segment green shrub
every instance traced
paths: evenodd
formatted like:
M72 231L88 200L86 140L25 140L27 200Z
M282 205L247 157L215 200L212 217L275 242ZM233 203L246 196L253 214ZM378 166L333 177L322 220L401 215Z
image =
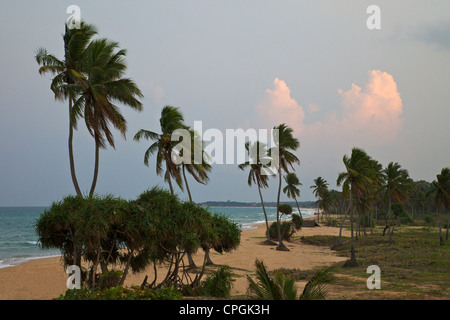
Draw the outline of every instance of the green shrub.
M203 281L199 291L201 295L214 297L225 298L229 298L231 293L232 285L232 278L233 274L230 267L225 265L220 267L219 269L210 275Z
M400 221L400 223L405 224L411 223L413 220L412 218L406 210L404 206L401 204L392 204L391 208L393 213L395 217L398 217Z
M281 234L282 240L290 240L295 230L293 223L290 221L282 221L280 227ZM277 239L278 235L277 222L273 222L269 227L269 233L271 238L273 239Z
M303 225L303 220L301 216L296 214L293 214L292 217L292 221L293 225L296 230L300 230Z
M430 215L426 215L425 217L424 215L424 221L428 224L430 224L434 222L434 217Z
M79 289L75 289L67 290L64 295L61 295L54 300L181 300L182 298L181 294L173 287L164 287L157 289L150 289L142 290L138 287L134 287L130 288L121 286L117 286L102 290L92 290L86 287L83 287Z
M279 208L279 211L283 214L289 215L292 214L293 209L291 205L287 204L280 204L278 208Z

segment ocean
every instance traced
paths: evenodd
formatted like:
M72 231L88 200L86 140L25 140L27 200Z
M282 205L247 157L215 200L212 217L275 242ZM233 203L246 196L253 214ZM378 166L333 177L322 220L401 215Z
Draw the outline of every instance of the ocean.
M0 207L0 268L17 265L27 260L52 256L57 256L61 253L56 249L43 249L39 247L37 234L35 232L34 224L46 207ZM222 213L241 225L242 230L254 228L255 223L256 224L265 222L263 210L259 207L208 207L210 212ZM269 221L276 221L276 208L270 207L266 209ZM313 216L316 209L301 208L302 217L308 217ZM294 214L298 211L294 209Z

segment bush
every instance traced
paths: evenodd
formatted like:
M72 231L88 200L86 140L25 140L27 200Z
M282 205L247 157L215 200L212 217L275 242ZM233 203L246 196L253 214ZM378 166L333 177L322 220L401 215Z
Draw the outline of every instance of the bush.
M300 230L302 228L303 224L303 220L301 216L296 214L293 214L292 217L292 221L293 225L296 230Z
M127 287L118 286L102 290L92 290L86 287L83 287L79 289L75 289L67 290L65 294L53 300L183 300L181 295L174 287L164 287L157 289L150 289L142 290L138 287L127 288Z
M400 223L405 224L411 223L413 220L412 218L406 210L404 206L401 204L392 204L391 208L394 215L394 216L399 218Z
M281 234L282 240L284 240L289 241L295 231L295 229L293 223L289 221L282 221L280 227ZM278 231L277 226L278 226L277 222L273 222L269 227L269 232L271 239L277 239L278 237Z
M287 204L280 204L278 208L279 208L279 211L283 214L289 215L292 214L293 209L291 205Z
M220 267L219 269L210 275L203 281L201 286L199 290L200 295L223 298L229 298L231 293L232 285L232 278L233 274L230 267L225 265Z
M129 272L140 272L152 263L167 262L180 265L184 253L192 254L201 248L205 250L215 249L220 252L228 252L239 246L240 236L239 226L226 217L212 214L197 204L182 201L165 190L157 187L142 193L136 200L128 201L108 195L85 198L67 196L61 202L56 202L40 216L36 223L38 239L43 248L56 248L60 249L65 267L72 265L82 266L81 273L81 284L99 290L116 287L123 284ZM180 285L184 285L179 279L184 278L178 276L179 268L168 268L168 274L159 285L172 286L172 279L177 279ZM81 265L82 259L86 264Z
M424 221L428 224L430 224L434 222L434 217L430 215L426 215L425 217L424 215Z

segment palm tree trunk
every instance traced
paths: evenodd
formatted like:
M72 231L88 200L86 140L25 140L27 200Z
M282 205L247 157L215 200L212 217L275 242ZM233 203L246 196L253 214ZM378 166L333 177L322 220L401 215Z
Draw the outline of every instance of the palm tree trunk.
M260 197L263 210L265 218L266 228L267 244L273 244L273 243L270 238L270 236L268 220L267 214L265 208L264 202L262 196L261 189L260 191L260 187L258 184L258 189Z
M185 171L185 166L186 165L182 164L182 170L184 179L190 202L193 203L192 197L190 191L186 176ZM194 262L191 254L189 253L187 254L188 260L188 268L196 268L196 266L195 262ZM209 258L209 254L208 257L208 262L212 262ZM207 254L208 254L208 252L204 253ZM169 178L170 180L170 177Z
M450 223L450 212L448 215L447 225L446 236L446 240L448 240L449 231Z
M282 241L281 230L281 223L279 213L280 198L281 190L281 183L282 185L281 176L282 178L281 169L281 165L279 168L279 185L277 199L277 228L279 245L277 246L276 250L283 251L289 251L289 249L284 245Z
M441 246L445 245L442 234L442 228L441 209L439 209L438 212L439 228L440 244Z
M350 199L349 208L350 212L351 228L351 257L344 265L344 267L353 267L358 266L358 264L356 260L354 244L354 225L353 220L354 214L352 196L352 191L350 191Z
M391 244L393 243L391 232L391 200L389 196L388 207L389 205L388 210L388 220L389 218L388 226L388 230L389 238L388 243Z
M182 164L182 170L185 183L189 198L189 199L191 203L193 202L191 194L187 180L185 172L185 166L183 162Z
M99 140L96 134L95 136L95 157L94 174L92 183L91 188L89 194L90 197L92 197L94 193L97 181L99 165L99 148L100 150Z
M295 196L294 195L294 199L296 203L299 213L300 217L303 219L299 205L297 200Z
M72 181L74 185L77 196L82 198L83 197L76 177L74 161L73 150L73 129L71 113L72 111L72 97L69 97L69 136L68 140L69 158L70 168Z

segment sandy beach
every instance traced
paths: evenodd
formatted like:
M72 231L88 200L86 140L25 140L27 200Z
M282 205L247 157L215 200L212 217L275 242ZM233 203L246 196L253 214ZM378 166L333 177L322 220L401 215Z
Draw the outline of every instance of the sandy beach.
M253 273L255 259L263 260L268 270L280 268L296 268L304 270L331 264L345 259L336 255L330 248L307 245L297 242L284 242L290 250L289 252L277 251L274 246L268 246L260 244L264 238L265 229L264 225L257 225L256 229L244 230L241 235L241 244L238 249L230 253L220 254L212 252L211 258L215 265L229 265L237 275L244 275ZM56 298L67 290L66 284L67 276L61 264L59 256L28 261L16 266L0 269L0 300L7 300L13 299L20 300L46 300ZM305 227L296 232L295 236L330 235L339 235L339 228L321 226L312 228ZM153 267L141 273L128 275L125 286L140 285L146 275L153 280ZM235 277L232 295L244 295L247 290L248 283L245 276ZM193 257L198 267L202 265L203 258L203 250ZM342 234L347 236L345 229ZM159 272L161 278L164 272Z

